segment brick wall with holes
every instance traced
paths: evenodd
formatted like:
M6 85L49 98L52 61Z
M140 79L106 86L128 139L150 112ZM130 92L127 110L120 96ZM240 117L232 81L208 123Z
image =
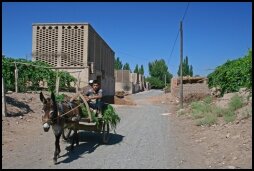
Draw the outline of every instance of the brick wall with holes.
M114 68L114 52L102 38L93 28L90 24L86 23L40 23L32 25L32 61L40 60L52 65L52 66L65 67L86 67L83 69L61 69L64 70L74 72L77 70L83 70L78 73L71 73L75 78L80 77L79 87L83 87L87 85L89 79L100 79L102 87L107 95L114 95L115 91ZM91 72L91 63L93 63L94 73Z

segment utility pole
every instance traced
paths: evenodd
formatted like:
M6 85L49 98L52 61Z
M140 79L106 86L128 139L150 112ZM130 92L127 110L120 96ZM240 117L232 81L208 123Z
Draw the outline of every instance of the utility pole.
M14 72L15 78L15 92L18 93L18 70L16 62L15 64L15 72L14 70L15 74Z
M180 107L182 110L183 106L183 81L182 68L183 52L183 35L182 24L182 20L180 23Z
M5 117L7 116L6 109L6 103L5 94L5 90L4 79L2 75L2 116L6 116Z

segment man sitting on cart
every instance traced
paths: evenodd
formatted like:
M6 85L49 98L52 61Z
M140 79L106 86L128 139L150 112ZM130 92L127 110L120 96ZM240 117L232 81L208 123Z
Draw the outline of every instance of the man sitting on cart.
M85 96L86 101L89 101L89 97L86 96L90 94L91 91L92 93L93 88L93 84L94 80L89 80L88 84L90 85L85 86L82 91L77 93L69 100L68 104L71 109L73 108L73 101L82 95L84 98ZM77 116L72 117L72 121L79 121L81 118L80 114L79 113L75 115ZM94 106L92 105L90 106L90 103L88 103L90 107L93 108Z
M87 100L89 107L95 110L96 110L96 115L97 113L98 117L102 117L101 113L102 111L103 102L102 101L103 91L100 87L100 83L96 80L94 80L92 84L92 88L86 93L85 99Z
M89 80L89 85L91 85L91 88L85 93L84 91L81 93L76 94L75 96L71 98L69 104L70 108L72 108L72 104L73 100L77 98L80 94L84 95L85 100L87 101L90 108L95 112L97 117L100 118L102 117L102 110L103 104L102 99L101 101L103 95L103 91L100 87L100 85L98 81L97 80L93 80L92 84ZM72 120L75 121L79 121L81 118L80 114L77 114L77 116L73 117Z

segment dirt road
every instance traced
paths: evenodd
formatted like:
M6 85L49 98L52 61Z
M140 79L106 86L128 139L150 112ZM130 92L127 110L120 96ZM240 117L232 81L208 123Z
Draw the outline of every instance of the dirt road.
M216 125L212 127L198 127L193 124L192 120L187 117L177 117L175 106L169 104L170 100L168 95L159 90L151 90L128 96L128 105L113 105L121 118L121 121L116 129L116 133L111 132L111 137L107 145L101 143L101 135L91 132L80 131L80 144L72 151L68 151L70 144L62 140L60 157L57 165L54 165L52 160L54 151L54 136L52 130L48 132L44 132L41 125L42 107L38 94L10 94L6 100L10 102L7 106L11 112L12 117L2 117L2 169L49 169L47 168L57 169L67 168L74 169L115 169L119 168L130 169L147 169L198 168L252 168L252 131L251 133L252 122L251 118L234 123L220 126Z
M9 134L4 133L2 143L2 168L22 168L26 169L41 168L87 168L123 168L127 169L132 168L204 168L201 161L189 161L186 152L179 142L176 142L176 136L170 127L170 121L168 118L170 114L168 106L164 105L152 104L148 101L150 97L160 94L163 91L149 91L130 96L132 97L137 105L114 105L121 118L121 121L116 130L116 135L112 132L109 144L105 145L101 143L100 135L95 133L80 131L80 145L72 151L68 151L69 143L61 141L61 156L58 160L59 164L54 165L52 161L54 150L54 136L52 130L47 133L43 131L40 119L41 117L40 109L41 109L40 102L35 97L33 102L40 106L39 109L34 109L34 113L31 112L22 118L18 117L14 118L3 118L4 122L3 129L13 129ZM8 120L16 119L16 123L12 121L12 125L8 124ZM14 129L18 127L20 129Z

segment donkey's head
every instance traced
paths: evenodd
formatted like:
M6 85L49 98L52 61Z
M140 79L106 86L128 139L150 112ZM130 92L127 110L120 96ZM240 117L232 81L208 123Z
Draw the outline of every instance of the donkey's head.
M43 108L41 109L45 112L44 113L42 117L43 128L45 132L49 132L48 131L50 127L50 125L51 125L55 122L57 115L57 107L55 99L55 96L53 92L51 94L51 98L47 98L47 99L45 98L42 92L40 94L40 99L43 104Z

